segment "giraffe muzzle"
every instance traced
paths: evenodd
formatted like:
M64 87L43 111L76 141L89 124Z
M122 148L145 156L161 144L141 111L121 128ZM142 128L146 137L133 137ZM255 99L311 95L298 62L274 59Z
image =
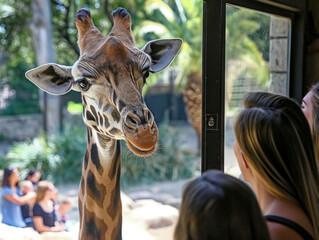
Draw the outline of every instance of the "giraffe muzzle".
M124 130L125 139L130 150L135 154L139 156L148 156L152 154L156 149L156 145L158 138L158 129L153 116L148 109L144 109L141 117L131 112L128 113L125 118L123 131Z

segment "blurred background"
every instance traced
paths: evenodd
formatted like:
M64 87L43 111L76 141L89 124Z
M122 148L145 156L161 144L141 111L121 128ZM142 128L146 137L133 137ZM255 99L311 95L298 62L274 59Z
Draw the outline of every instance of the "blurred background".
M79 56L75 23L76 12L81 8L89 9L95 25L106 36L112 27L111 12L119 7L125 7L132 17L132 27L137 47L141 49L150 40L161 38L183 38L182 48L170 67L161 73L150 76L143 90L144 97L147 105L154 115L159 129L159 148L154 156L144 159L134 156L122 141L122 170L121 183L123 192L136 204L140 200L150 199L178 210L183 184L189 179L200 174L200 167L202 83L202 0L33 0L0 0L0 170L14 163L19 169L23 180L27 171L34 168L40 170L43 178L56 184L61 194L74 198L72 221L77 222L77 188L81 176L82 162L86 147L86 130L81 117L82 108L80 94L74 91L59 97L49 95L41 91L24 77L26 71L44 63L51 62L72 66ZM233 141L232 120L240 108L242 97L250 91L265 90L271 88L269 62L271 23L277 21L289 29L289 21L284 19L271 19L271 16L237 7L227 6L226 13L226 38L225 80L227 85L226 96L225 171L239 177L239 172L232 150ZM173 220L160 223L147 229L163 229L174 224L177 214L173 213ZM285 90L286 86L275 88L277 92ZM157 233L151 232L156 240Z

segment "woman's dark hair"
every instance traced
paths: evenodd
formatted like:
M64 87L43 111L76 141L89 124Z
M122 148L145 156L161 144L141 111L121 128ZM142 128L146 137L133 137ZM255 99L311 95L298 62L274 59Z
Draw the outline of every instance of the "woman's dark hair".
M9 177L10 177L13 171L16 167L12 166L8 166L10 167L6 167L4 170L4 172L2 184L1 186L3 187L8 186L10 185L9 181Z
M174 237L175 240L199 240L222 239L253 240L257 239L262 240L270 240L268 230L255 196L251 189L245 183L240 180L216 170L209 170L199 177L193 180L187 184L183 192L182 200L179 217L175 230Z
M30 169L32 170L28 170L30 171L28 172L25 180L27 180L27 177L31 177L37 172L39 171L35 169Z

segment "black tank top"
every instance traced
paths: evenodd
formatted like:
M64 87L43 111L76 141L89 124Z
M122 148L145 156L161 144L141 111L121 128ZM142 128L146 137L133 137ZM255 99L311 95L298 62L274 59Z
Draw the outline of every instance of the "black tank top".
M303 237L304 240L314 240L314 239L303 227L296 223L288 219L282 217L271 215L266 215L265 218L268 221L279 223L284 225L296 231L299 235Z

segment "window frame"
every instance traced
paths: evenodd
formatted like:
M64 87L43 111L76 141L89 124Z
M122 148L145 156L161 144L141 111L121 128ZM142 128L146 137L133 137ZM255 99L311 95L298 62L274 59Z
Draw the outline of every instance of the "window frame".
M305 87L304 75L305 57L304 49L305 27L306 12L307 0L203 0L203 41L202 92L202 149L201 156L202 158L201 171L204 172L209 169L217 169L224 170L224 151L225 93L225 45L226 5L229 4L254 10L289 18L291 22L290 57L289 82L289 97L301 101Z

